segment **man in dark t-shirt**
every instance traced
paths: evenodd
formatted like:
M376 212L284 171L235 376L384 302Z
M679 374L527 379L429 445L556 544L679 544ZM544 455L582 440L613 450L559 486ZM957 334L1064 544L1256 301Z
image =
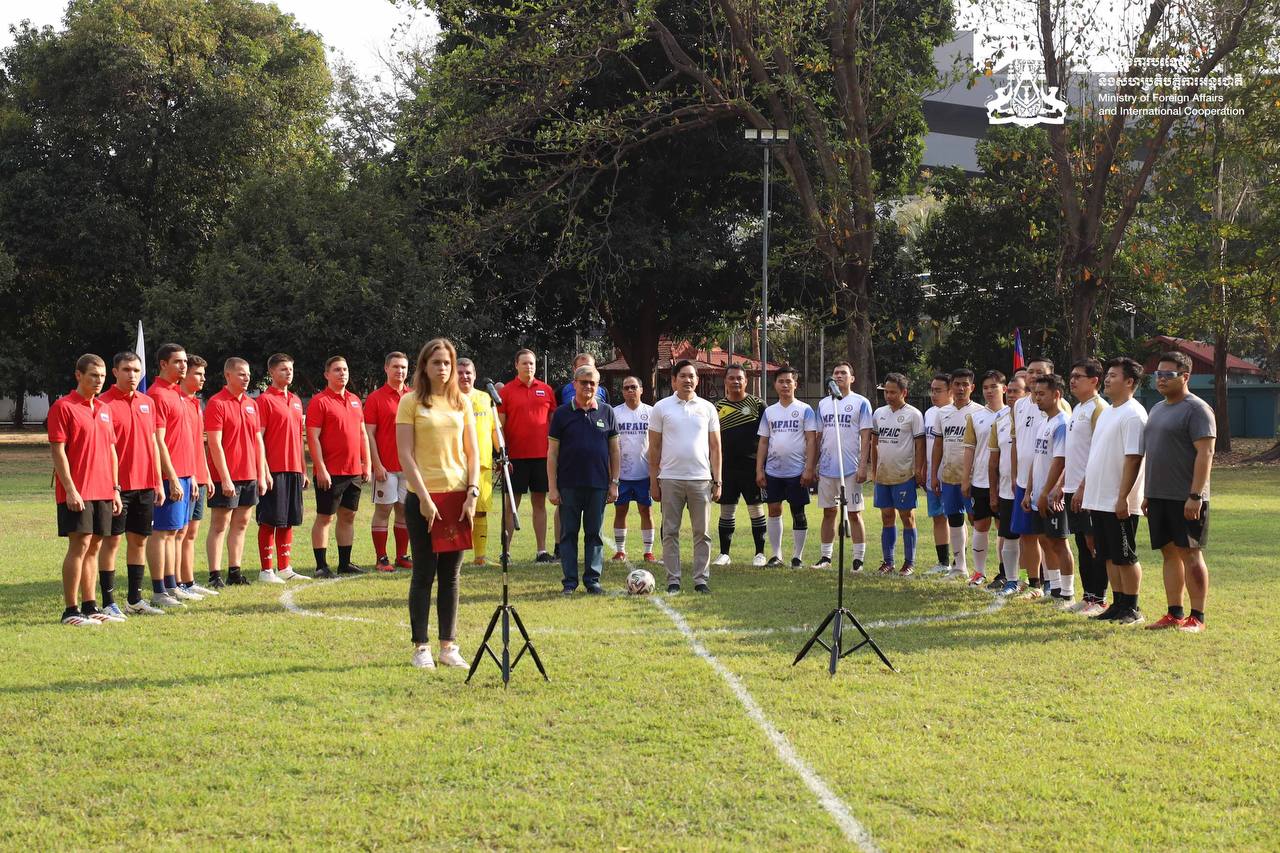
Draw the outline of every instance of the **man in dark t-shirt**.
M723 482L720 499L721 517L718 525L720 553L712 565L723 566L731 563L729 551L736 525L736 506L740 497L747 503L755 549L754 566L765 565L764 545L766 526L764 501L756 481L757 432L765 406L761 399L746 392L747 378L745 370L740 364L730 364L725 373L725 396L715 403L719 415L723 456L722 474Z

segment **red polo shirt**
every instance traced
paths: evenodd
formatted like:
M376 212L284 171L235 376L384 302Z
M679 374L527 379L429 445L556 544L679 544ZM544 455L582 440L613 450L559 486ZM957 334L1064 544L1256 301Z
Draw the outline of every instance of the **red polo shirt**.
M187 418L188 430L191 436L195 453L195 472L194 476L198 484L202 484L211 482L205 439L201 401L195 394L187 395L184 390L181 394L184 405L184 411Z
M287 390L282 391L272 385L258 396L259 418L262 426L268 469L271 473L284 472L304 473L303 446L304 422L303 405L298 395Z
M111 452L115 438L115 429L109 408L98 399L86 399L76 390L56 401L49 411L47 421L48 440L52 444L63 444L68 458L71 479L83 500L111 500L114 496L114 482L111 461ZM56 503L66 503L67 497L62 482L56 479Z
M244 393L238 399L224 388L211 398L205 408L204 426L207 433L221 432L221 445L225 454L229 473L233 481L257 480L259 473L258 434L260 430L258 407L255 400ZM214 480L218 478L218 473L210 461L210 470Z
M504 385L500 393L502 404L497 411L505 417L505 431L509 457L513 459L534 459L545 458L548 454L548 431L551 415L557 407L556 395L552 387L536 378L527 386L517 377Z
M326 469L331 476L355 476L363 473L362 455L364 430L364 413L360 398L347 389L338 394L327 388L310 398L307 409L307 429L321 429L320 444Z
M156 450L155 441L157 426L155 402L147 395L137 392L128 397L114 385L98 398L110 409L115 428L115 444L118 460L119 484L123 491L130 491L156 488L161 484L160 473L156 464Z
M401 391L397 391L387 383L366 398L364 409L364 423L376 427L375 435L377 452L382 465L388 472L399 473L401 469L395 435L396 415L400 400L409 389L407 383Z
M169 453L176 474L178 478L192 477L196 472L196 449L182 393L178 387L162 379L156 379L145 393L154 401L157 421L157 425L165 429L164 443Z

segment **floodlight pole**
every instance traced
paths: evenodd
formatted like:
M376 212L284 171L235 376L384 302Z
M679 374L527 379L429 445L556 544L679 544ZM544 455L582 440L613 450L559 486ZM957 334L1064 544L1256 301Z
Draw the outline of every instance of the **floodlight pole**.
M771 147L789 145L789 130L776 128L748 128L744 133L744 138L761 146L763 153L762 193L763 197L762 230L762 326L761 336L760 396L764 403L768 405L768 344L767 340L769 311L768 304L769 234L770 216L770 162L772 153Z

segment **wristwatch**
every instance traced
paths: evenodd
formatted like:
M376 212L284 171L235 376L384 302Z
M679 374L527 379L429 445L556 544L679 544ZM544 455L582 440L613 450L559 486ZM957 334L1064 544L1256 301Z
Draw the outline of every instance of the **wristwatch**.
M1190 493L1188 497L1189 500L1202 501L1203 499L1202 495L1198 493Z
M615 485L615 486L620 485L620 479L614 478L610 480L610 484Z
M481 492L480 488L476 485L469 485L467 488L469 494L473 497L479 497Z

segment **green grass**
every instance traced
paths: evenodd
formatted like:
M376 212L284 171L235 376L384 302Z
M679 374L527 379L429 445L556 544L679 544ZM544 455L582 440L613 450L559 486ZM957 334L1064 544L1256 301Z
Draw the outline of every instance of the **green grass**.
M0 847L318 848L838 849L850 846L834 821L777 754L725 684L650 601L618 596L559 598L558 569L521 562L513 570L513 595L552 676L547 684L525 660L505 691L492 664L464 686L464 671L417 672L408 665L407 576L370 577L298 589L297 605L344 621L291 614L280 605L280 587L238 588L179 614L78 631L58 625L60 541L55 537L46 453L40 448L0 447L0 709ZM1276 764L1280 754L1280 597L1272 523L1280 514L1280 470L1252 469L1215 472L1209 630L1202 636L1114 629L1017 601L988 614L989 596L935 581L856 578L849 603L863 622L974 612L970 618L872 630L901 673L888 672L867 650L845 660L833 681L819 657L789 666L809 627L833 605L833 574L735 568L715 572L712 597L685 595L669 600L883 849L1274 848L1278 845ZM464 654L473 651L500 592L497 570L465 569L459 635ZM1146 553L1145 610L1158 616L1163 599L1157 555ZM355 559L371 564L365 508ZM605 586L620 589L623 571L610 566ZM870 555L878 555L878 522L870 518ZM531 556L530 534L523 533L516 556ZM750 542L744 514L737 544Z

